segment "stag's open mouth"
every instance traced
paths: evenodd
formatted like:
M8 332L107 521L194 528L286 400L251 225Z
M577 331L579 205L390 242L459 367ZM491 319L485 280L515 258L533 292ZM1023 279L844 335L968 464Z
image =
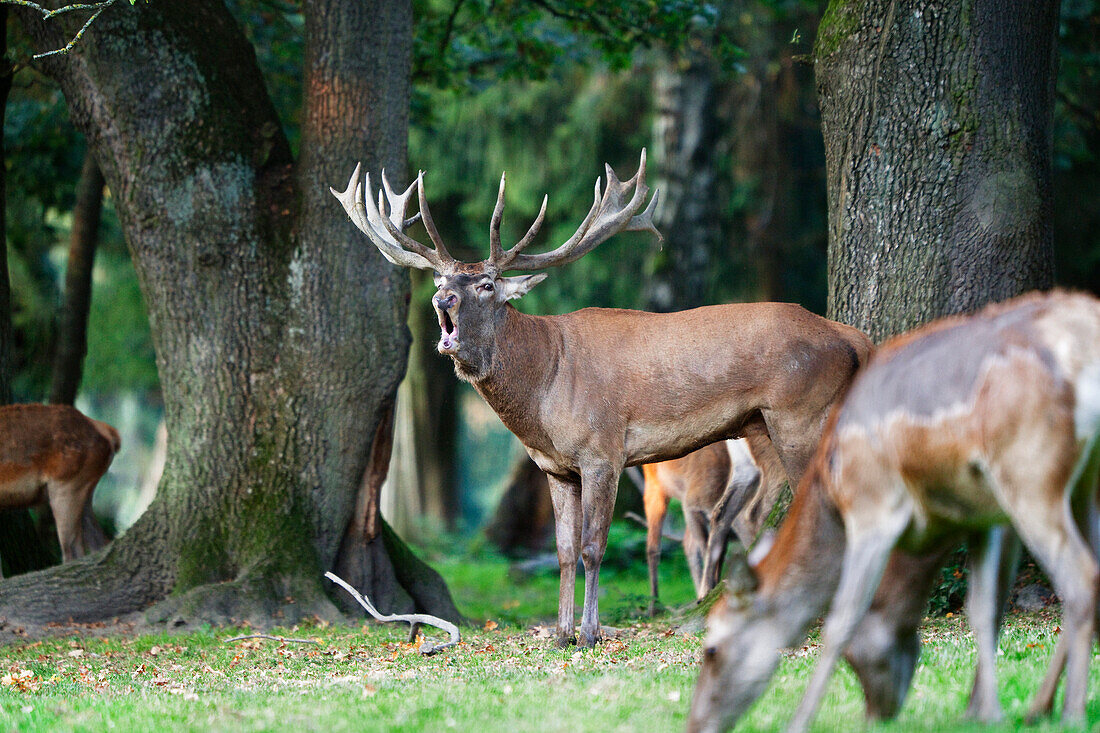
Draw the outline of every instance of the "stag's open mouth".
M459 343L457 335L457 327L452 320L447 310L438 310L439 318L439 323L441 331L441 337L437 347L438 351L443 354L453 354L457 352L459 347Z

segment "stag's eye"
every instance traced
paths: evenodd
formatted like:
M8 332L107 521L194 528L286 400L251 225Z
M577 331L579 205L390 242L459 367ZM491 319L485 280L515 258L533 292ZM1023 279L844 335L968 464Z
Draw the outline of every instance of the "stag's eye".
M717 650L715 646L709 646L704 649L704 656L705 660L710 661L714 660L717 654Z
M486 282L478 285L478 290L483 292L490 293L494 291L494 285L490 282Z

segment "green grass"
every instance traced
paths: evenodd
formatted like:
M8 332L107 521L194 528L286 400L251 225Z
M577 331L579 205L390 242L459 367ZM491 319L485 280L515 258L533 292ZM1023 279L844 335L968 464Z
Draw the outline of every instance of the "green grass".
M462 644L427 658L404 642L405 626L316 626L271 632L320 642L301 644L264 640L224 641L242 630L208 629L181 635L133 635L115 627L72 630L67 635L0 646L0 730L131 730L470 731L666 731L683 729L698 664L699 637L675 632L668 621L642 622L636 616L647 592L644 565L611 563L601 603L608 620L623 627L620 635L591 650L552 648L549 627L530 624L556 615L557 573L547 572L519 582L509 577L506 561L485 555L435 563L451 584L458 603L479 628L464 629ZM965 726L962 716L973 670L973 646L964 622L958 616L938 620L927 627L922 662L899 720L873 727L875 731L1016 730L1052 651L1058 617L1046 614L1008 617L999 664L1001 697L1009 720L1002 726ZM745 730L772 731L785 725L799 699L817 654L813 641L785 655L773 683L742 724ZM864 730L861 699L853 675L844 667L834 677L814 730ZM667 598L691 599L690 584L669 576ZM1089 718L1094 725L1100 720L1100 691L1094 669ZM670 553L664 564L672 577L683 555ZM1048 721L1030 730L1062 730Z

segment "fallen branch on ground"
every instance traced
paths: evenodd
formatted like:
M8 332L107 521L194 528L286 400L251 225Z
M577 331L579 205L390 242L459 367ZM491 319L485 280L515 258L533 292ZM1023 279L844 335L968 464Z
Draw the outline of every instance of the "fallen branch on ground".
M251 634L224 639L222 643L227 643L252 639L262 639L273 640L283 642L303 643L314 644L320 644L318 640L290 638L264 634Z
M372 603L345 581L331 572L326 572L325 577L338 584L356 599L359 604L379 622L402 621L408 622L413 628L417 624L425 624L436 627L448 633L450 637L448 642L434 645L425 640L419 647L420 654L431 655L443 649L457 644L460 640L460 634L457 625L438 617L427 614L395 614L383 615L374 607Z

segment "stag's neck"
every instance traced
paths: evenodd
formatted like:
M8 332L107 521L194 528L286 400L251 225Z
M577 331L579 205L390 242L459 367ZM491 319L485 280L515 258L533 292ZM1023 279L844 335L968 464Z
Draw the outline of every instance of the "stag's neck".
M495 327L493 351L486 368L469 380L474 387L499 416L504 424L528 446L532 432L537 430L538 407L551 383L561 362L562 340L555 325L548 318L523 314L510 305L502 310Z
M822 462L816 462L808 471L795 494L791 507L770 551L756 569L760 585L757 597L780 628L786 646L799 642L810 624L824 612L833 596L839 581L845 545L843 524L837 509L825 492L820 477Z

